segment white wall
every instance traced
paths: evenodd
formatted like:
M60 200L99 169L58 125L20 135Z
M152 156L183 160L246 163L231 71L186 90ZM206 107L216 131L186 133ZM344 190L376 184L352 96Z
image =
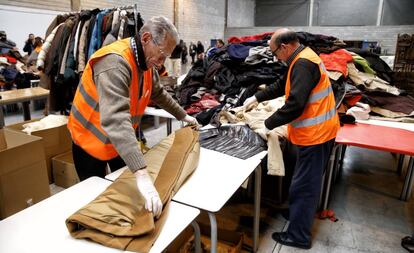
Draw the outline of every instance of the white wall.
M210 44L210 39L223 39L225 27L224 28L225 16L225 0L178 0L178 4L177 9L178 9L176 25L181 38L186 42L188 47L190 41L194 42L201 41L204 45L206 51Z
M343 27L333 26L295 26L287 27L295 31L302 31L317 34L322 34L336 37L342 40L360 40L377 41L381 43L382 50L383 54L391 55L395 54L396 45L398 34L408 33L409 34L414 34L414 25L403 25L399 26L347 26ZM278 27L248 27L244 28L236 27L237 28L227 27L225 33L225 38L227 39L233 36L243 36L275 31Z
M22 55L27 54L23 52L24 44L28 37L28 34L32 33L36 36L41 36L44 40L45 33L47 28L51 22L59 12L53 11L36 9L12 6L8 6L0 5L0 30L4 30L7 34L8 39L15 42Z
M181 38L185 41L188 45L190 41L195 42L199 40L202 41L207 49L210 43L210 39L221 39L224 37L225 7L225 0L176 0L178 12L174 13L174 0L106 0L102 1L96 0L80 0L81 9L103 8L126 5L138 4L138 9L145 21L154 15L161 15L165 16L175 23ZM9 39L17 43L19 49L22 51L26 39L29 33L32 33L43 38L46 30L52 20L60 12L56 11L43 10L46 9L41 3L38 8L44 9L27 8L11 5L20 4L35 5L36 0L20 0L16 2L9 0L6 1L8 5L1 4L4 0L0 0L0 30L5 30ZM63 4L67 5L68 0L60 0ZM49 2L58 0L44 0ZM245 0L249 3L253 0Z
M227 19L227 26L230 27L253 27L255 26L254 22L255 18L255 0L228 0Z

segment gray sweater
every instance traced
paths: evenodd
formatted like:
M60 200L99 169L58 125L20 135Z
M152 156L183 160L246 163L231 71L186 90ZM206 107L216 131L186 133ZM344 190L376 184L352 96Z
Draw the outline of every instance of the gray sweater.
M99 101L99 107L101 126L104 130L120 156L124 160L126 165L134 172L147 166L143 158L143 154L138 147L134 129L131 120L130 109L129 86L132 74L131 69L127 61L117 54L109 54L100 59L93 67L94 81L97 86ZM170 113L180 121L185 117L186 113L160 85L158 73L155 69L153 72L153 83L151 99L163 109ZM139 83L142 84L143 80L143 71L138 68L140 78Z

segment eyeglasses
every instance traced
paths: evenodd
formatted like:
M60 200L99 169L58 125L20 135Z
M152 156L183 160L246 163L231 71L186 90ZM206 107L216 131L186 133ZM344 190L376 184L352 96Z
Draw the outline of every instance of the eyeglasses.
M271 52L276 56L279 49L281 48L282 44L281 44L273 51Z
M160 47L158 43L156 42L154 38L152 38L152 42L155 44L158 49L160 53L164 60L165 59L169 57L171 56L167 54L160 48Z

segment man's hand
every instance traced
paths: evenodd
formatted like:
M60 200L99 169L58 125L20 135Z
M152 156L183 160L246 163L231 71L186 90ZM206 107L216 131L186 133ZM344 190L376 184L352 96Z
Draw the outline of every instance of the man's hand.
M153 212L153 215L158 219L162 211L162 203L161 201L158 193L154 186L154 185L146 169L142 169L135 172L135 173L137 184L138 189L141 193L145 199L145 207L148 211Z
M198 122L196 118L192 117L193 116L186 115L183 120L183 121L188 123L190 125L195 126L197 130L202 126L198 123Z
M250 97L245 100L243 104L244 108L246 108L246 109L250 108L250 106L257 102L257 99L254 95Z

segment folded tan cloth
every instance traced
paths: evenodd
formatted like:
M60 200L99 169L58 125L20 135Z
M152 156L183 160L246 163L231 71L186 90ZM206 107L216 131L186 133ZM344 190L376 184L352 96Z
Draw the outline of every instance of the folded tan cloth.
M163 212L159 220L154 220L153 214L144 208L144 199L137 188L135 176L130 170L125 170L119 178L94 200L69 217L66 221L67 228L74 238L91 240L109 247L138 252L148 252L158 236L166 219L170 200L188 176L194 171L198 164L200 149L197 132L187 127L180 129L149 151L145 156L151 176L156 177L154 184L159 194L164 206Z

